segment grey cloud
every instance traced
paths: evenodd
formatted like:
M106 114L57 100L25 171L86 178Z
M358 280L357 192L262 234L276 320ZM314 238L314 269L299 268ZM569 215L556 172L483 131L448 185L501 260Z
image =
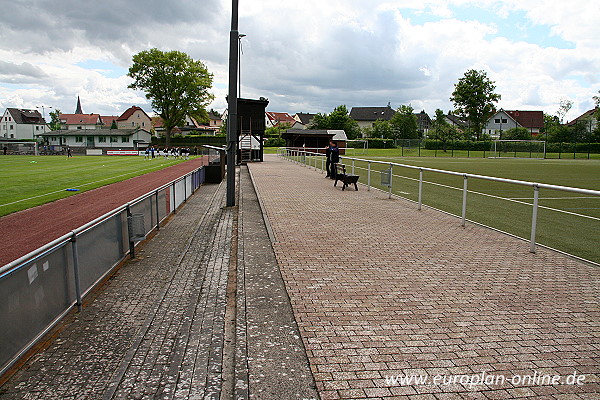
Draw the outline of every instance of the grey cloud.
M19 64L3 61L0 60L0 81L12 83L27 83L39 80L48 76L42 69L29 63L25 62Z
M166 1L160 0L100 0L66 0L55 2L47 0L37 1L22 1L17 0L6 4L2 14L11 16L0 21L0 39L6 47L25 52L42 54L56 50L69 51L80 45L90 44L106 51L111 51L117 54L122 53L124 47L137 50L143 48L168 46L167 38L179 39L193 35L193 27L198 25L210 27L212 21L217 21L222 12L219 0L204 0L200 2L189 0Z

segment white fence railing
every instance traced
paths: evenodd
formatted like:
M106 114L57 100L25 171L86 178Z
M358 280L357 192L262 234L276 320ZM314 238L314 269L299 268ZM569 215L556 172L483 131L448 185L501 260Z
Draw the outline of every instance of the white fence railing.
M416 199L408 199L417 203L417 207L420 211L423 204L423 187L424 183L461 191L462 195L461 214L457 215L461 221L461 225L465 226L467 219L468 194L471 193L527 206L531 206L531 213L529 245L529 252L536 253L536 239L538 232L538 213L540 209L556 212L573 217L578 217L600 224L600 218L594 216L540 205L540 190L550 190L592 197L600 201L600 191L594 190L533 182L437 169L397 163L341 156L340 160L346 163L346 166L352 174L357 174L357 170L362 170L366 178L367 190L380 185L373 185L372 179L373 173L389 174L389 184L385 185L389 196L408 197L393 192L393 177L415 181L418 193ZM527 187L531 188L532 204L514 199L477 191L469 190L469 182L476 180L485 181L521 187ZM312 167L316 170L324 171L326 163L325 154L325 149L279 148L277 152L278 156L283 157L294 162ZM424 180L424 173L433 173L462 178L462 188L454 187ZM595 246L596 250L595 257L583 257L555 248L554 249L595 264L600 260L600 235L599 237L597 228L590 228L590 246ZM418 172L418 177L414 178L393 174L393 168L400 168ZM375 166L384 167L384 169L374 170ZM483 225L489 225L476 221L470 221ZM494 229L502 230L494 226L488 226Z

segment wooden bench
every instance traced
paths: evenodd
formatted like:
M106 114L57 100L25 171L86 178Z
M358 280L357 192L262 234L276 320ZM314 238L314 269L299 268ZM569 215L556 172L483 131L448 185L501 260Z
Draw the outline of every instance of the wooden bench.
M357 183L359 178L359 175L350 174L346 172L346 165L339 163L335 164L336 173L334 186L337 186L337 182L340 181L343 183L342 190L345 190L346 187L351 184L354 184L355 190L358 191Z

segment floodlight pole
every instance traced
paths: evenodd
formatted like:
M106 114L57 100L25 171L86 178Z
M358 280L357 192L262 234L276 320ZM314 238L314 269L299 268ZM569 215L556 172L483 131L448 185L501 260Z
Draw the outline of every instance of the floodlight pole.
M237 134L237 86L239 43L240 40L238 28L238 0L232 0L232 15L230 36L229 67L228 115L227 126L227 189L226 193L227 207L235 206L235 167L238 141Z

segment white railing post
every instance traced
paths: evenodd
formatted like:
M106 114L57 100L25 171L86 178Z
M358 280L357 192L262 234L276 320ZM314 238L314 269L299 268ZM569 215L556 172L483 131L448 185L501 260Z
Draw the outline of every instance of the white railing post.
M423 172L422 168L420 168L419 173L419 180L418 199L418 210L421 210L422 208L422 196L423 176Z
M533 187L534 187L534 198L532 214L531 234L530 249L531 254L536 252L536 237L537 219L539 199L539 187L536 183Z
M368 178L367 182L368 186L368 191L370 191L371 183L371 163L369 160L368 165Z
M353 158L352 163L352 173L354 176L355 172L355 161Z
M325 159L325 157L322 157L321 160L321 170L323 175L325 168L325 163L324 165Z
M467 196L468 188L467 190L468 184L468 178L466 174L463 177L463 190L462 211L462 215L461 226L465 227L466 219L467 200Z
M393 166L390 162L389 169L389 183L388 198L391 199L392 191L393 172Z

